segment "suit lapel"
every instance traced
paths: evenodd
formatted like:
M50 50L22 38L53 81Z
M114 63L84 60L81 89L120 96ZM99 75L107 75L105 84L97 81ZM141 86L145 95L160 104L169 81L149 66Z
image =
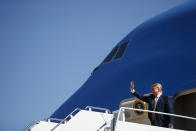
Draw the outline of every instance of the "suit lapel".
M156 106L156 110L159 109L159 106L162 100L162 95L161 95L158 100Z
M151 95L151 105L153 108L153 105L155 97L154 95Z

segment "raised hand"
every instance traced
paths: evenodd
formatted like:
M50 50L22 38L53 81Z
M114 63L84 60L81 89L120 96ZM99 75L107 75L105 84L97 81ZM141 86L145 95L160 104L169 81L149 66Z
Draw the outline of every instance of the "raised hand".
M134 81L131 81L130 84L130 91L131 91L135 88L134 85Z
M170 128L174 128L172 123L169 123L168 127Z

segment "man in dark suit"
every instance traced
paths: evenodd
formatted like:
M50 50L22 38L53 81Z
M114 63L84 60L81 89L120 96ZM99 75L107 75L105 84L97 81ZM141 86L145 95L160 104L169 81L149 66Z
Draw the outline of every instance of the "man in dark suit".
M150 96L145 96L135 91L134 82L130 82L130 90L132 94L133 95L139 99L140 99L148 103L148 110L156 111L161 112L168 113L172 113L173 115L173 107L172 100L167 96L162 94L162 85L158 83L153 84L152 87L152 94L148 95ZM152 113L148 113L148 116L150 120L152 125L158 126L165 127L173 128L174 122L174 120L172 116L165 115Z

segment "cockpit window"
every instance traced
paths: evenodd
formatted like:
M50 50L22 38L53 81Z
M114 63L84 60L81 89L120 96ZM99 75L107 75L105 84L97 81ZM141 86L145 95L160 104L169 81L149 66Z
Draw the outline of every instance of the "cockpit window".
M129 42L130 41L128 41L124 43L115 47L105 59L103 62L104 63L105 63L118 59L120 59L123 55L126 49Z
M128 44L128 42L126 42L122 44L119 49L117 55L116 53L115 59L118 59L122 57Z
M95 72L98 68L99 70L99 68L103 63L107 63L117 59L120 59L123 55L124 54L128 44L129 44L129 41L126 42L120 45L118 45L115 47L113 49L109 54L100 65L95 68L92 73Z
M115 55L119 48L119 46L116 46L110 53L104 60L103 63L106 63L112 60L113 56Z

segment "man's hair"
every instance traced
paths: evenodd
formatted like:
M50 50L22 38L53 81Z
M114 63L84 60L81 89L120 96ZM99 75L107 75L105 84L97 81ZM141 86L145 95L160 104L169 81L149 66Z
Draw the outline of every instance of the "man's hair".
M159 83L155 83L151 86L153 87L156 86L160 89L162 90L162 85Z

